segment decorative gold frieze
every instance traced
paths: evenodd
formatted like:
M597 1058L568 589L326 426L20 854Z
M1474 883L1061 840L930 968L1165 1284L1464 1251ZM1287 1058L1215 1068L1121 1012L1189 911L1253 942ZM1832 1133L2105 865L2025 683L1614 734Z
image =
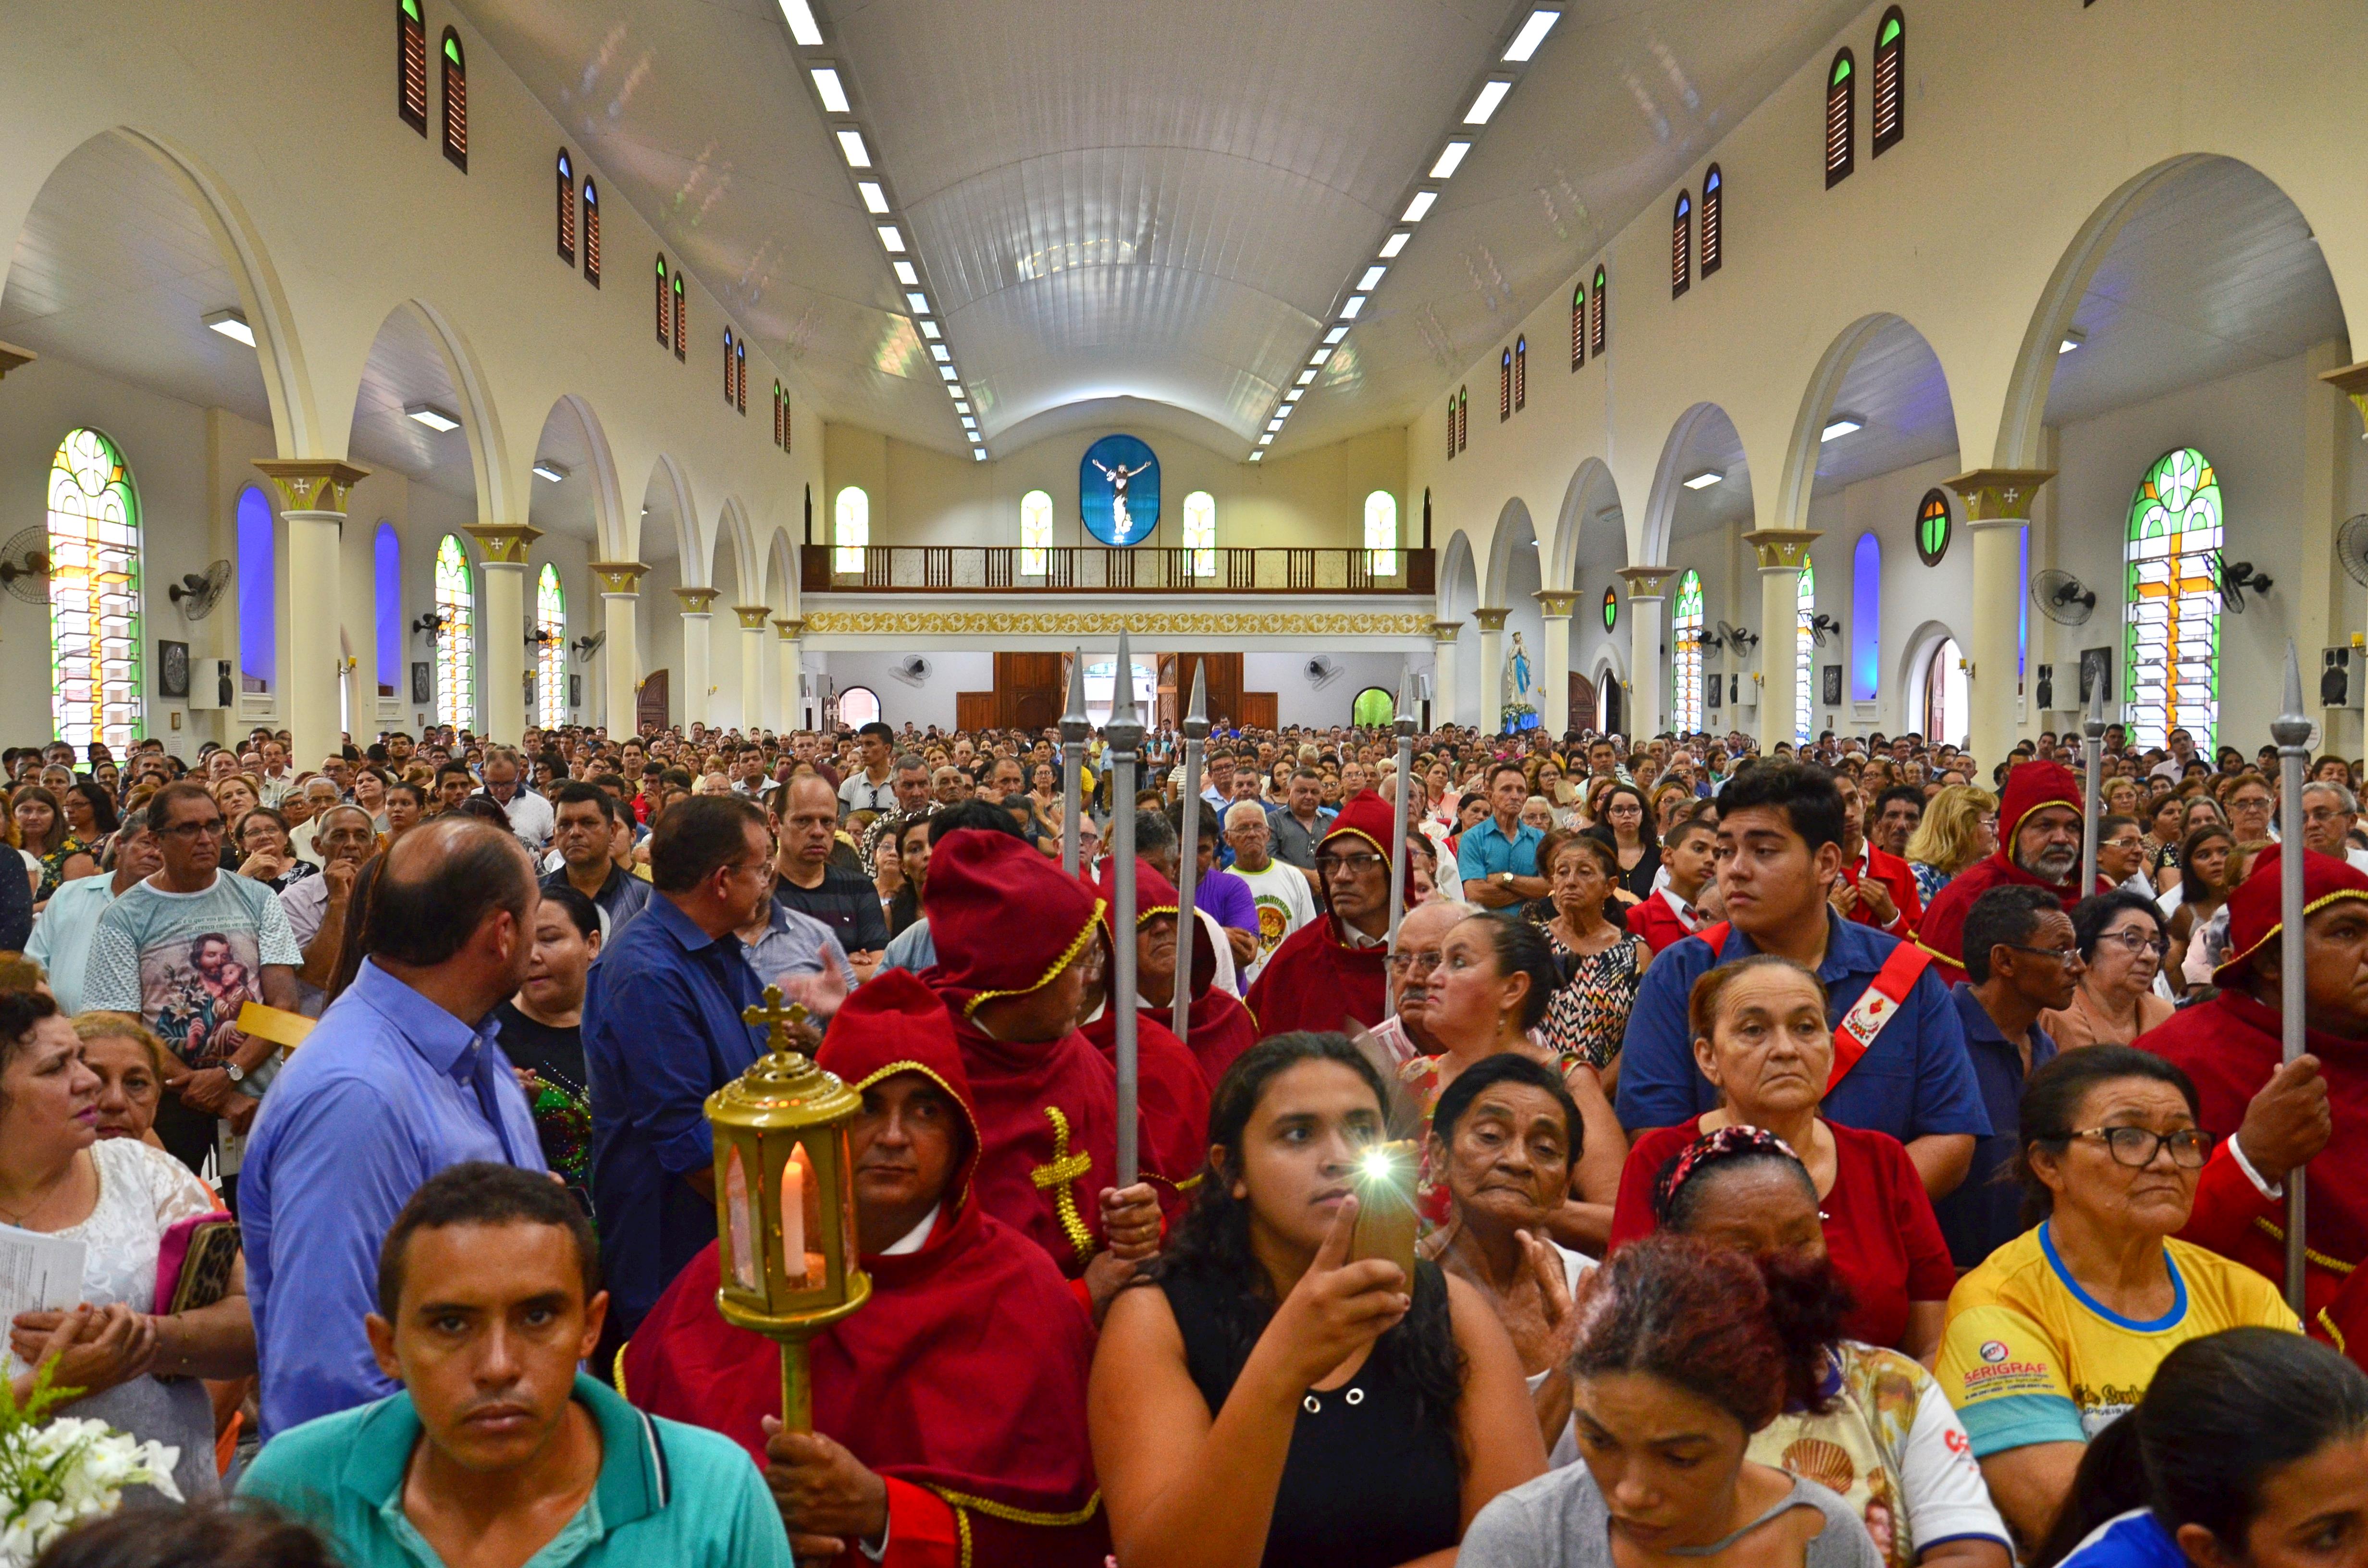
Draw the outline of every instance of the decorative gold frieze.
M1178 612L1093 610L1038 612L817 609L797 625L814 635L868 635L1115 637L1121 630L1136 636L1389 636L1419 637L1433 634L1434 622L1424 613L1284 612L1246 611Z

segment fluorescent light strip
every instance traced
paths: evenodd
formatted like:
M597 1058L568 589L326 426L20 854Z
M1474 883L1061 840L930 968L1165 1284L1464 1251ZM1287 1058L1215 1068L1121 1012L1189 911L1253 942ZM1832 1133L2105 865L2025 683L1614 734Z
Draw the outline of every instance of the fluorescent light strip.
M452 415L432 404L423 403L407 405L404 410L405 416L438 433L445 433L460 427L460 422Z
M908 305L916 314L930 314L930 308L926 292L908 292L905 297Z
M570 474L567 469L545 460L537 460L532 466L531 472L537 476L550 482L556 483L564 482Z
M1721 483L1725 476L1721 471L1706 470L1690 476L1682 482L1685 488L1698 490Z
M1269 432L1260 436L1258 443L1258 447L1263 448L1270 446L1274 438L1273 433Z
M876 181L866 180L858 182L858 188L868 212L877 215L885 214L890 211L890 207L882 186Z
M1467 140L1456 140L1449 142L1430 170L1429 178L1446 179L1452 176L1470 150L1473 143Z
M965 415L961 418L962 426L967 430L973 430L976 428L975 421L972 416Z
M827 66L820 66L810 69L810 75L826 112L844 115L852 111L839 75L835 69Z
M1544 39L1560 19L1561 12L1551 9L1541 9L1532 12L1501 58L1505 62L1522 63L1531 60Z
M966 401L957 401L955 406L958 414L969 415L971 410Z
M1844 414L1835 414L1821 431L1821 442L1830 441L1863 428L1863 421L1854 415Z
M1249 455L1248 461L1255 462L1260 461L1264 454L1262 450L1255 450Z
M929 345L929 351L933 358L941 364L950 363L951 356L949 349L942 342Z
M1320 367L1327 360L1333 351L1329 347L1324 347L1316 349L1311 356L1310 366Z
M1343 304L1340 313L1343 319L1354 320L1360 312L1367 301L1368 296L1361 294L1353 295ZM1327 344L1336 340L1326 337Z
M870 168L871 165L871 157L860 131L849 129L841 129L836 132L842 153L849 165L856 168Z
M1426 216L1435 203L1438 196L1437 192L1426 190L1419 192L1413 198L1402 217L1402 221L1408 223L1418 222Z
M1315 380L1317 373L1314 369L1302 370L1295 384L1299 387L1304 388Z
M986 460L988 454L982 448L973 450L973 460L982 461Z
M1294 387L1285 394L1283 401L1285 405L1296 404L1304 394L1304 389Z
M1484 84L1463 118L1463 124L1478 126L1487 123L1513 85L1509 80L1491 80Z
M949 382L958 380L958 373L957 369L947 363L939 367L942 378Z
M903 260L899 260L893 263L894 273L900 285L908 288L917 287L918 283L917 272L911 262Z
M903 252L906 247L899 227L892 224L878 225L876 232L884 248L891 252Z
M1349 328L1346 324L1332 327L1326 334L1323 341L1327 345L1336 345L1348 335Z
M822 34L807 0L780 0L780 7L792 33L793 40L803 47L819 47L823 41Z
M211 330L251 348L256 347L256 341L251 327L241 311L234 309L225 309L208 312L201 318L203 324Z
M1357 291L1369 292L1376 288L1388 270L1387 267L1375 265L1368 267L1356 286Z
M935 341L941 337L941 332L937 323L932 320L923 320L918 324L925 338Z
M1379 256L1384 259L1395 257L1403 249L1411 237L1409 233L1404 231L1393 232L1379 252Z
M2066 329L2059 344L2059 355L2071 352L2084 345L2087 339L2087 334L2079 328L2075 327Z

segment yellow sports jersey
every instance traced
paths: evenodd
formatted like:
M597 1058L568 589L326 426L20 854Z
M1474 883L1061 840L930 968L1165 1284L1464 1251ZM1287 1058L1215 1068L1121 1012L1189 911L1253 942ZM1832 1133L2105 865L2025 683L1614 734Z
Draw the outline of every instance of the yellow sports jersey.
M2176 1296L2169 1312L2149 1323L2126 1319L2099 1304L2064 1270L2047 1224L2000 1247L1960 1279L1951 1295L1937 1376L1960 1415L1977 1457L2042 1442L2083 1442L2139 1401L2163 1357L2186 1340L2238 1326L2266 1326L2300 1332L2297 1321L2272 1283L2240 1265L2176 1238L2164 1243Z

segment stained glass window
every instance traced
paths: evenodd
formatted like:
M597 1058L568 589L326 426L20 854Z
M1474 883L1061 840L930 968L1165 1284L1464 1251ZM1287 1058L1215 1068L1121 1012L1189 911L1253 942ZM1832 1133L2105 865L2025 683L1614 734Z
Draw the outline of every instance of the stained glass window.
M441 124L443 154L465 174L468 166L468 137L466 74L461 48L455 30L448 27L441 40L443 101Z
M434 573L435 610L441 621L436 639L438 723L457 727L472 727L475 721L474 661L475 645L472 578L465 550L457 536L448 534L438 542Z
M655 260L655 338L660 347L670 347L672 309L668 268L661 253Z
M1876 535L1871 531L1861 534L1853 549L1849 673L1850 695L1854 701L1873 701L1879 696L1882 549Z
M2126 648L2131 738L2139 746L2163 746L2171 729L2186 728L2207 756L2216 744L2216 682L2220 599L2214 578L2214 557L2223 540L2223 503L2214 468L2200 450L2185 447L2164 454L2147 470L2131 502L2127 544Z
M1459 387L1455 420L1455 445L1458 451L1464 449L1468 444L1468 387Z
M557 154L556 232L558 257L572 267L575 260L576 196L571 160L564 148Z
M1794 694L1796 745L1808 744L1813 735L1816 677L1814 620L1816 610L1814 565L1804 562L1796 583L1796 608Z
M688 337L686 285L683 274L677 269L672 279L674 353L678 361L687 361Z
M1049 552L1053 543L1054 505L1048 492L1039 489L1025 494L1020 502L1019 531L1021 551L1019 570L1022 576L1041 577L1048 574ZM1187 501L1187 532L1190 528L1190 503Z
M1204 490L1188 494L1183 506L1181 528L1183 544L1193 551L1191 571L1195 578L1208 578L1216 576L1216 506L1212 495Z
M1586 327L1588 301L1585 282L1575 285L1571 304L1570 343L1571 347L1571 369L1575 372L1583 367L1585 360Z
M1719 269L1723 261L1723 176L1718 165L1713 164L1705 173L1701 209L1700 274L1705 279Z
M547 731L563 726L567 722L565 654L567 646L565 605L563 586L554 564L545 562L538 578L536 624L541 637L536 653L536 714L538 725Z
M1853 61L1850 51L1844 49L1834 59L1829 73L1825 133L1825 175L1828 189L1852 172L1854 165L1854 133L1855 87Z
M582 220L583 223L584 277L597 289L600 283L600 233L598 203L595 181L587 175L583 183Z
M1690 289L1692 204L1690 193L1681 190L1673 211L1671 241L1671 291L1673 299L1682 295Z
M82 750L97 740L121 755L142 737L140 508L131 475L116 445L95 429L70 430L53 455L48 494L47 534L51 573L51 665L55 737Z
M427 49L420 0L398 0L398 109L400 117L424 137L427 127Z
M735 360L734 373L735 411L745 416L746 397L746 343L744 337L734 349Z
M1605 267L1599 265L1595 270L1590 299L1589 352L1599 359L1605 354L1607 347L1607 275Z
M1516 412L1524 409L1526 401L1526 335L1517 336L1513 353L1513 405Z
M1872 153L1878 156L1904 137L1904 14L1897 6L1887 10L1879 25L1873 60Z
M1603 627L1607 633L1613 631L1617 621L1619 603L1615 587L1607 586L1604 591L1600 608Z
M1375 491L1367 497L1364 509L1364 540L1370 573L1376 577L1394 577L1397 572L1398 516L1395 497L1387 491Z
M1679 734L1701 732L1703 722L1703 667L1702 641L1704 620L1704 596L1699 573L1690 568L1680 578L1675 601L1672 623L1673 670L1672 725Z
M1508 347L1502 351L1500 361L1500 423L1508 420L1512 410L1512 350Z
M379 697L395 697L401 689L404 631L401 591L401 545L392 521L381 521L373 543L375 654L376 658L375 684Z
M1947 552L1952 537L1952 524L1948 497L1942 490L1934 488L1928 491L1919 503L1916 521L1916 539L1919 558L1926 566L1937 565Z
M733 330L728 326L724 329L723 341L723 396L728 408L735 402L734 344Z
M868 496L860 488L849 486L839 492L836 505L836 546L833 572L843 574L860 574L864 569L865 548L868 544L869 526Z
M1456 396L1451 393L1446 405L1445 432L1447 460L1452 460L1456 454Z
M271 690L276 681L277 623L276 563L276 520L268 499L258 486L248 486L240 493L235 508L237 587L241 690L261 692Z

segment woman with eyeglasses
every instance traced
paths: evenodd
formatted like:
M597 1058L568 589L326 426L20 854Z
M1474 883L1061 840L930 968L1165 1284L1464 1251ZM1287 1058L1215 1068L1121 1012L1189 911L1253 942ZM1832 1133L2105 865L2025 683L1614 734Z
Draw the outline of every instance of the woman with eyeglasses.
M2090 1437L2138 1403L2162 1359L2180 1343L2233 1327L2300 1328L2272 1283L2247 1267L2175 1237L2187 1223L2213 1139L2199 1127L2196 1088L2180 1068L2139 1048L2105 1044L2066 1053L2031 1074L2020 1103L2017 1172L2026 1192L2025 1217L2037 1224L1961 1278L1951 1295L1938 1375L1963 1420L1994 1499L2025 1550L2048 1538Z
M2127 1044L2173 1017L2175 1006L2154 992L2169 943L2162 915L2155 901L2123 890L2083 900L2072 912L2076 943L2086 966L2068 1007L2043 1012L2038 1024L2063 1051L2100 1044Z

